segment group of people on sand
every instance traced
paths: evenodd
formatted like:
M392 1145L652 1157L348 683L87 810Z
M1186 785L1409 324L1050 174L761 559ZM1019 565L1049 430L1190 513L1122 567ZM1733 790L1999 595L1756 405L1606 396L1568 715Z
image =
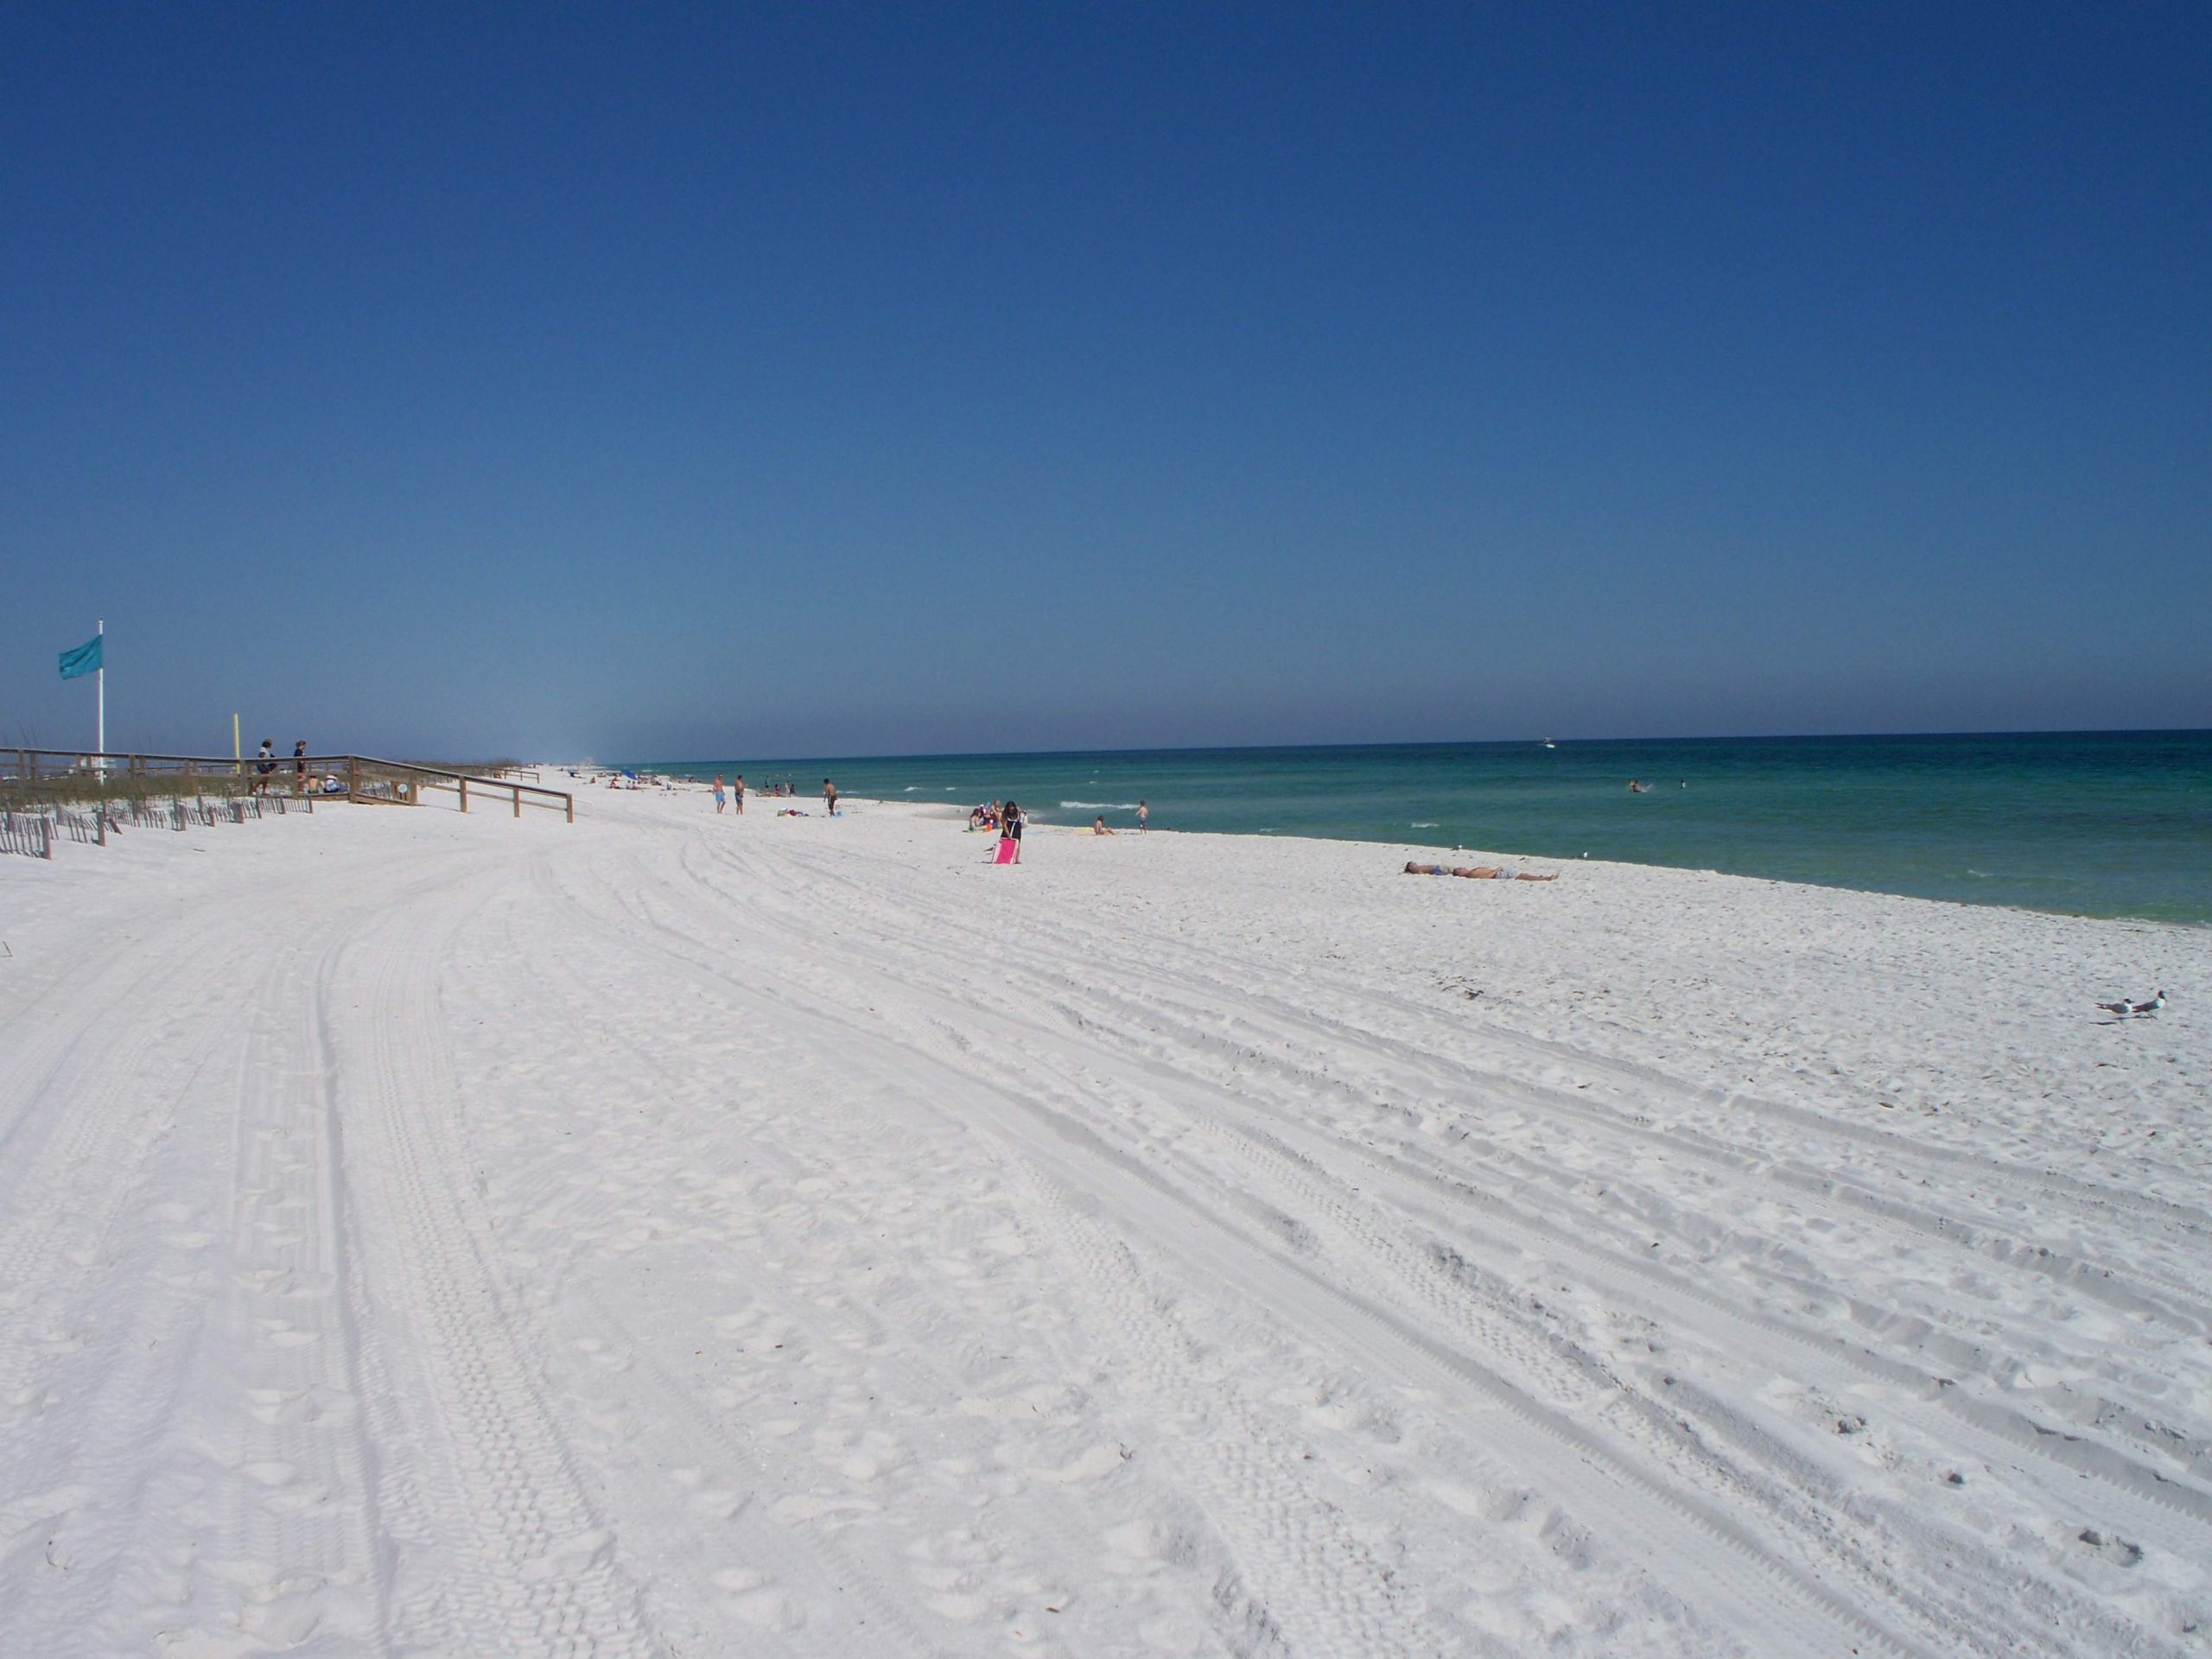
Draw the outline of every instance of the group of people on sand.
M1148 804L1141 798L1136 806L1136 827L1141 832L1148 830ZM1093 836L1112 836L1118 833L1107 824L1104 816L1102 812L1094 818Z
M265 737L261 742L254 764L255 774L248 792L257 795L266 794L281 763L276 754L273 740ZM294 793L303 795L308 792L308 746L304 739L296 741L291 759L294 778Z
M1027 819L1016 803L1010 799L1002 802L995 798L971 810L968 827L970 831L995 832L1000 838L994 861L1000 863L1018 863L1020 841Z
M1018 864L1026 817L1014 801L994 799L971 810L968 827L970 831L995 832L999 837L993 861L1001 864ZM1092 830L1093 836L1110 836L1117 834L1101 813L1095 817ZM1141 831L1148 828L1148 804L1141 799L1137 810L1137 827Z
M1014 801L994 799L970 810L968 830L995 833L997 837L994 862L1018 864L1027 817ZM718 772L710 787L716 813L721 816L734 804L737 815L744 814L747 787L744 774L736 774L733 784ZM832 779L823 779L823 800L829 817L840 817L839 792ZM1095 817L1091 831L1096 837L1116 835L1102 813ZM1136 808L1137 829L1148 829L1149 804L1141 799ZM769 785L766 792L779 798L791 793L788 782ZM778 816L804 816L788 808Z
M718 772L713 780L712 793L717 816L734 805L736 815L743 815L747 788L743 773L736 774L733 784L726 785L723 775ZM824 804L830 817L841 816L838 807L838 792L833 782L825 777L823 785ZM788 779L769 784L760 791L774 798L789 798L794 794L793 785Z
M971 831L995 832L998 837L993 861L996 863L1019 863L1020 844L1027 817L1014 801L993 799L971 810L967 828Z

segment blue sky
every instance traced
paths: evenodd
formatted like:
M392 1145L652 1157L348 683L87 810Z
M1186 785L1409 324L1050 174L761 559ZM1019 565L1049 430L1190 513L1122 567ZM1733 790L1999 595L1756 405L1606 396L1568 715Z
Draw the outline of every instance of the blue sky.
M54 655L108 620L111 747L221 749L236 709L256 736L405 753L670 756L1589 735L2212 725L2212 12L2203 9L1023 6L8 8L0 18L0 742L88 743L90 687L57 680Z

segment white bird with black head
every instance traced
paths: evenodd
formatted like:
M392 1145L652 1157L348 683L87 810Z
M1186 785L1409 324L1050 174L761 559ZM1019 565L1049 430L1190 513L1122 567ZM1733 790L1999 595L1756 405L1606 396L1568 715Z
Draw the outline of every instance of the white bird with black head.
M2097 1004L2100 1009L2119 1017L2139 1017L2153 1015L2166 1005L2166 995L2163 989L2158 989L2151 1000L2141 1001L2121 1001L2115 1002Z

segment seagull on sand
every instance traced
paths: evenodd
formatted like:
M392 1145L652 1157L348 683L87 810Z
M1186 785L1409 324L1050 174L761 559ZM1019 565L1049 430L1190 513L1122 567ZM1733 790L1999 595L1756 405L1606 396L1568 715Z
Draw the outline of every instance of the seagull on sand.
M2153 1015L2166 1005L2166 994L2160 988L2150 1001L2136 1002L2124 1001L2110 1003L2101 1003L2097 1006L2102 1010L2120 1017Z

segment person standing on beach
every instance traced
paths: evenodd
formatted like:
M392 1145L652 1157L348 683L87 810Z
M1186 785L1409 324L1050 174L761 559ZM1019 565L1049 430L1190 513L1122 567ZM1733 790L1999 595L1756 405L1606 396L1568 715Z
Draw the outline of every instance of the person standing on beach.
M1148 829L1148 807L1146 801L1141 798L1137 810L1137 827L1141 831Z
M295 771L295 795L305 796L307 791L307 745L304 739L296 741L293 760Z
M836 816L837 791L833 782L825 777L823 785L823 796L827 814L833 817Z
M737 774L734 781L734 802L736 815L742 816L745 810L746 783L743 774Z
M712 791L716 812L719 817L725 811L726 802L724 779L721 774L717 772L713 782Z
M1000 817L1001 844L998 862L1018 864L1020 861L1020 847L1025 819L1016 803L1010 799L1003 804Z
M276 763L274 753L273 740L265 738L261 741L255 763L256 779L250 789L250 794L264 794L268 791L270 777L275 772Z

